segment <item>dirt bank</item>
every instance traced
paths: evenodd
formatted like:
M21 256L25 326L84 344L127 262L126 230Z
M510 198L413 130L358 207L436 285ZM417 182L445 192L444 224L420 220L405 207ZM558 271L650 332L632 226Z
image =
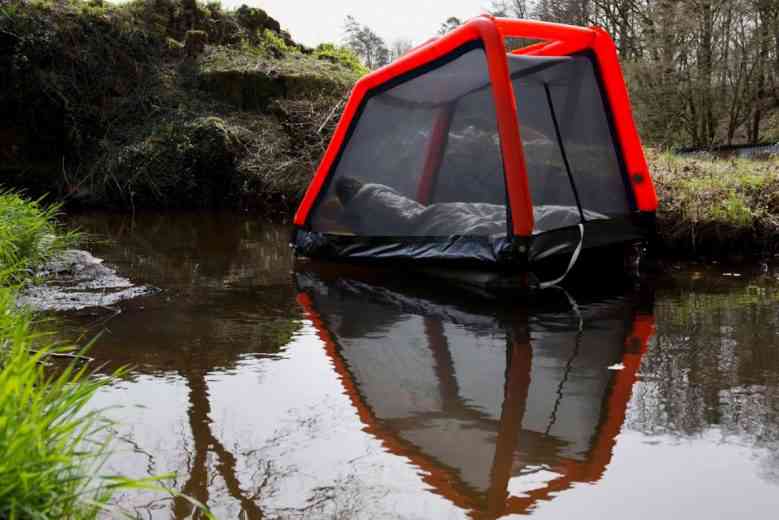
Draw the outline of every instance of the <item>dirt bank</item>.
M273 206L287 211L304 187L337 120L339 103L363 70L352 54L330 45L311 50L298 44L263 10L245 7L225 12L218 3L201 4L192 0L138 0L117 6L93 0L49 1L11 0L0 5L0 184L23 188L32 195L47 193L66 203L122 208L156 207Z

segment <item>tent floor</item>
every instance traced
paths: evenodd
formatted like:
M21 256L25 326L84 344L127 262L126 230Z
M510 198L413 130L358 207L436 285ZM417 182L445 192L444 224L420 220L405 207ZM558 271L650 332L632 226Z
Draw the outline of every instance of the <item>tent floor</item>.
M405 264L401 266L387 262L375 263L355 263L301 259L296 259L295 271L314 271L327 278L357 278L379 284L396 281L400 274L405 280L414 279L421 283L438 284L443 281L447 288L458 288L488 296L497 296L502 294L533 290L541 283L559 278L566 270L571 257L552 257L532 266L530 271L512 272L473 268L457 268L438 266ZM561 285L581 287L594 284L619 283L637 277L640 248L632 244L620 244L585 250Z

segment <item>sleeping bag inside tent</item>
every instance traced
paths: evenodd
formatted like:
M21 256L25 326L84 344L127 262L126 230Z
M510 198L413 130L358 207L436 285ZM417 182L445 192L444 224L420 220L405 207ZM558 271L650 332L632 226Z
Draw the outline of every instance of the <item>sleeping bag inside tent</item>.
M312 258L429 263L496 268L515 272L529 271L547 258L575 259L583 249L644 241L653 230L656 196L635 125L613 42L603 30L481 16L361 79L355 86L331 142L297 212L293 242L297 255ZM506 41L534 40L534 44L507 53Z

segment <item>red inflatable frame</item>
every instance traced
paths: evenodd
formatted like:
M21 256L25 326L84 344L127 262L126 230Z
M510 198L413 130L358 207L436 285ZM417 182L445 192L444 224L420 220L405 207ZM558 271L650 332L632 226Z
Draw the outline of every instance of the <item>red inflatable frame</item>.
M656 193L633 118L631 106L614 43L606 31L599 28L586 28L536 21L498 18L484 15L473 19L444 36L421 45L392 63L363 77L355 85L331 141L294 218L294 225L304 227L348 135L351 124L369 92L387 82L443 57L467 43L480 40L485 50L496 109L514 236L531 237L534 228L533 207L529 189L528 180L513 89L506 57L505 38L523 38L541 41L513 52L519 54L542 56L562 56L590 50L595 56L599 73L611 111L619 148L635 198L637 210L641 212L654 213L657 207ZM438 162L435 150L428 149L428 166ZM424 196L426 189L420 185L420 195Z

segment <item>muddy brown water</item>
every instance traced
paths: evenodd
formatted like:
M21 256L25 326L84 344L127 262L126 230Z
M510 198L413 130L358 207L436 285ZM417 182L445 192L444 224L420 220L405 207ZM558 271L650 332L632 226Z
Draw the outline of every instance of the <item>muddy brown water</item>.
M103 332L91 354L108 368L130 365L128 376L103 388L93 404L117 420L115 449L105 471L138 477L176 472L169 484L209 506L218 518L492 518L524 514L540 518L775 518L779 507L779 268L764 264L739 268L694 264L672 266L640 283L573 293L551 291L531 300L493 302L441 285L411 280L405 271L378 276L371 272L295 267L288 246L289 228L234 214L86 215L72 218L83 230L103 238L89 249L135 283L158 287L161 291L114 306L61 315L65 336ZM187 501L138 491L119 496L118 504L144 518L199 518Z

